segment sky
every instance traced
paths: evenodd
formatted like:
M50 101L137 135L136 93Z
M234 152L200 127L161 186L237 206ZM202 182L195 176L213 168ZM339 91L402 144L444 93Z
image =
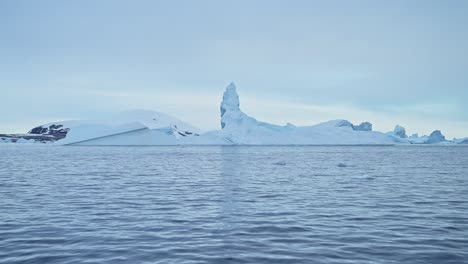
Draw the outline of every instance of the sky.
M0 133L25 132L35 126L49 122L70 119L87 119L131 109L147 109L167 113L206 130L220 129L219 106L224 88L232 81L236 83L243 111L259 120L279 124L312 125L332 119L347 119L356 123L370 120L376 131L391 131L396 124L404 126L408 133L428 134L438 128L449 138L468 137L468 0L435 1L402 0L388 1L309 1L242 0L230 1L166 1L120 0L43 1L5 0L0 2Z

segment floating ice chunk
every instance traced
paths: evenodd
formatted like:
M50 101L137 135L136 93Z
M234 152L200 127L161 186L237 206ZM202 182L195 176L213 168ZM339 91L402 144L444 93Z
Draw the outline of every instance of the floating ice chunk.
M286 162L284 161L277 161L279 162L274 162L273 165L284 166L286 165Z
M11 139L9 138L2 138L4 137L0 138L1 139L0 142L6 143L10 143L11 141Z

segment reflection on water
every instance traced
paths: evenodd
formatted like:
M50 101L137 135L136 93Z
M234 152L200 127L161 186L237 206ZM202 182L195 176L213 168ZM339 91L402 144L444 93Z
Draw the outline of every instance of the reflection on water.
M0 263L224 263L464 263L468 258L468 202L466 196L468 192L468 147L350 147L337 146L319 147L301 147L297 146L271 147L214 146L210 147L73 147L12 146L0 146Z

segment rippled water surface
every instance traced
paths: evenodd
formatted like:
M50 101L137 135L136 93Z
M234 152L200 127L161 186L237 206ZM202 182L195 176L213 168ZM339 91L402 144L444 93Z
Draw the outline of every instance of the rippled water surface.
M468 263L468 147L389 147L309 146L271 147L73 147L0 145L0 263L7 263Z

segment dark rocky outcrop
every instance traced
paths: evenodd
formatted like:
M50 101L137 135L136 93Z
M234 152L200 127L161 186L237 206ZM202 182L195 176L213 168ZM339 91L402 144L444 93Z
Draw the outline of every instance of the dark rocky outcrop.
M55 140L59 140L65 138L67 134L70 130L69 128L64 128L63 125L57 124L53 124L48 127L39 126L32 129L27 133L29 134L42 135L47 135L52 136Z

